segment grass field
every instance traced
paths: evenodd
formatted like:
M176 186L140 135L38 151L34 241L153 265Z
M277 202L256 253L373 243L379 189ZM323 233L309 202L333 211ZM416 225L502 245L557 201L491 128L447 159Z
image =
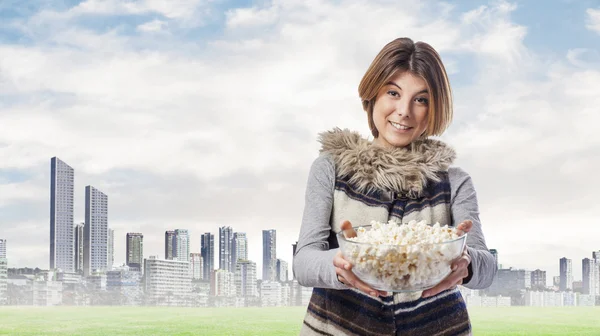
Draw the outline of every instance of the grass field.
M167 335L297 335L305 312L305 307L249 308L173 308L151 307L0 307L0 335ZM472 319L474 335L600 335L600 307L563 307L549 308L526 307L484 308L474 307L469 309Z

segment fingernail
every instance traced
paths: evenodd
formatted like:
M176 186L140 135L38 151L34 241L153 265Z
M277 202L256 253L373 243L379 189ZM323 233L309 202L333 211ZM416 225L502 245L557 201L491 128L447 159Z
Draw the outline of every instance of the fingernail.
M458 265L452 265L452 266L451 270L454 271L456 270L457 266Z
M345 264L344 267L344 269L348 270L350 265L349 264Z
M370 295L374 297L377 297L377 293L375 292L371 292Z

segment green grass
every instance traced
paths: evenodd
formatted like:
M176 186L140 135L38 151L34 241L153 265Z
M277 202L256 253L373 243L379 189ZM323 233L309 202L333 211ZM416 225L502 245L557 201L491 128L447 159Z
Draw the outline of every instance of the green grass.
M0 335L170 335L298 335L305 311L305 307L248 308L174 308L152 307L0 307ZM474 335L600 335L600 307L565 307L547 308L525 307L487 308L471 307L469 311L472 319Z

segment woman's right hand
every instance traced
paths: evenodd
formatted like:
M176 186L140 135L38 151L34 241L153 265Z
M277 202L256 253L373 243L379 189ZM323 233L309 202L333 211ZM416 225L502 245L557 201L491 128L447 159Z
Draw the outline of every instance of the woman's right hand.
M333 260L333 264L335 267L338 280L348 286L356 288L365 293L374 297L382 296L386 296L388 292L375 290L356 277L356 276L352 271L352 264L343 258L341 251L338 251ZM346 237L356 235L349 221L344 221L341 225L341 230L343 230Z

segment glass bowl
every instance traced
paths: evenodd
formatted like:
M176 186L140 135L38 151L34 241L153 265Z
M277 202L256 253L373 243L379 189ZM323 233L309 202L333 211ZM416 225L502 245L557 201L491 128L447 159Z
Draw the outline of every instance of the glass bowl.
M456 239L437 243L401 245L392 245L358 242L347 239L341 230L337 235L338 244L344 258L352 264L352 272L364 283L377 290L392 292L407 292L422 291L433 287L438 284L451 273L451 262L461 256L466 243L466 233ZM357 233L359 228L363 228L367 231L371 229L371 225L353 227Z

